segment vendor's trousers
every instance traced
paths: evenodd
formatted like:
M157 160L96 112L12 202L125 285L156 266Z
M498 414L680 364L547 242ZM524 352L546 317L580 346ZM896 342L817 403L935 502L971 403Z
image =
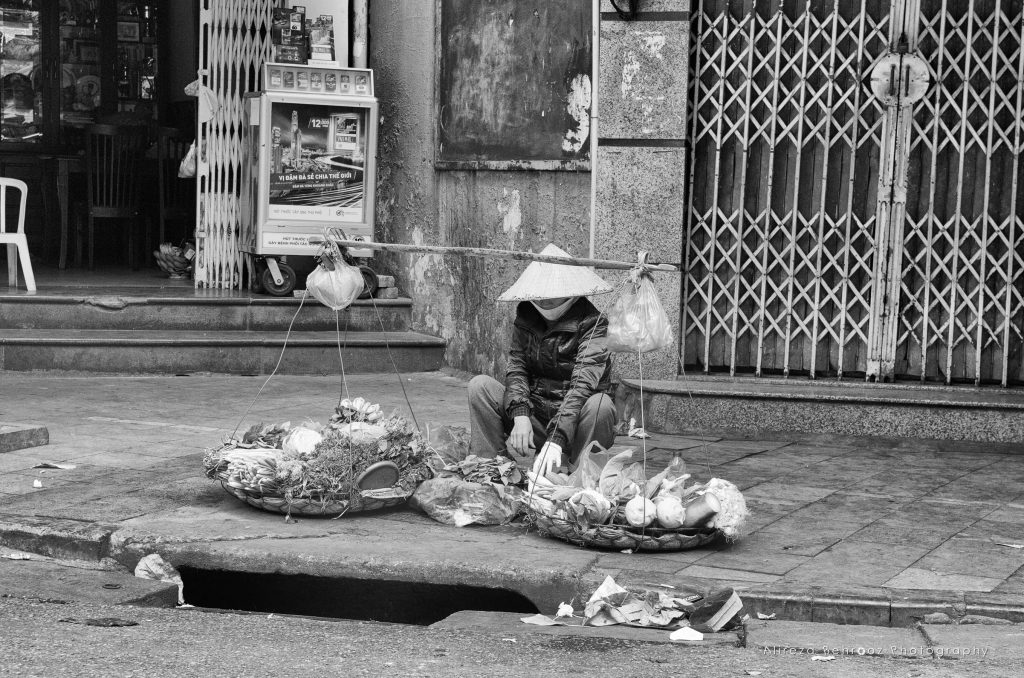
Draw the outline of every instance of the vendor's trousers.
M478 375L469 382L468 391L471 427L471 453L491 459L498 454L506 454L506 442L514 422L505 412L504 403L505 385L486 375ZM568 449L563 451L573 463L586 445L595 440L607 450L614 442L614 428L616 416L616 409L610 396L604 393L598 393L591 396L582 406L577 422L576 430ZM539 450L546 440L546 423L531 415L533 427L535 450Z

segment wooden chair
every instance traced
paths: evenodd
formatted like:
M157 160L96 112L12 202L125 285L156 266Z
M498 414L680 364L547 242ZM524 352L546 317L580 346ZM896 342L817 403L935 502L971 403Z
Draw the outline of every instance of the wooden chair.
M127 126L96 124L85 128L86 147L85 166L87 180L88 266L90 270L94 268L95 224L96 219L115 219L127 221L128 264L132 269L137 268L135 236L139 221L137 171L146 136L145 128L133 125ZM81 229L79 229L78 245L79 261L81 258Z
M8 270L9 284L12 288L17 286L18 274L18 261L20 260L27 291L36 292L36 287L28 249L27 239L24 231L28 188L25 182L10 178L0 178L0 244L6 244L8 252ZM8 229L7 209L8 189L20 192L17 229Z
M190 143L179 130L162 126L157 132L158 189L159 238L157 243L164 243L167 236L167 223L178 222L186 224L180 237L173 238L171 242L177 246L182 238L188 238L192 235L190 226L194 223L195 213L194 209L195 185L194 180L179 178L178 173L181 162L188 150Z

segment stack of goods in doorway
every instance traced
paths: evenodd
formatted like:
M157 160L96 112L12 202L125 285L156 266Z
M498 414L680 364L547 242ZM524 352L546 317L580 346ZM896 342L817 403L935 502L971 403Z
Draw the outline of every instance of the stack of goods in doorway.
M310 20L306 22L309 44L309 63L316 65L334 65L335 60L334 51L334 42L333 15L321 15L315 20Z
M296 5L289 8L285 7L274 8L271 36L273 47L273 61L277 63L298 64L310 64L326 66L336 66L334 47L334 22L333 15L321 15L314 19L307 19L305 6Z
M308 48L308 38L306 30L305 6L294 6L290 8L279 7L274 9L271 36L273 48L273 59L275 63L307 64Z

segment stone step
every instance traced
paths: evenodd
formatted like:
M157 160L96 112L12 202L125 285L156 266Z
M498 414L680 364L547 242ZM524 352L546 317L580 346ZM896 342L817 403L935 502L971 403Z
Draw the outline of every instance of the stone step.
M1018 388L830 382L792 381L747 378L701 377L672 380L649 380L623 379L615 396L624 419L642 419L650 432L684 434L702 431L761 433L767 432L872 436L1008 443L1024 443L1024 389Z
M0 369L13 371L60 370L129 374L187 374L191 373L270 374L280 358L279 374L336 374L340 372L339 335L335 332L292 331L282 356L287 332L260 331L108 330L54 329L36 330L0 329ZM344 365L346 373L417 372L441 369L445 348L445 340L413 332L381 332L359 331L341 335Z
M109 291L85 288L78 293L49 293L42 291L35 295L16 293L0 293L0 329L190 330L211 331L285 331L294 320L293 330L320 330L334 332L337 324L344 331L347 322L349 331L404 331L410 328L412 302L409 298L358 300L336 318L335 312L313 299L279 298L219 290L165 291L161 290Z

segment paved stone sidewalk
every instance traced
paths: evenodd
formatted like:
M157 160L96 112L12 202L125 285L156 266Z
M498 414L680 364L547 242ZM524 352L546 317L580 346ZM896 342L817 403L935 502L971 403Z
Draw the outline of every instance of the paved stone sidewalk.
M725 583L741 588L749 609L789 619L905 625L928 612L998 616L1024 622L1024 549L1012 547L1024 543L1024 450L1007 446L878 439L754 437L731 439L655 435L646 441L649 473L654 474L678 452L698 480L718 475L741 487L752 512L748 535L738 542L683 552L630 554L582 549L542 537L519 526L462 529L439 525L408 509L327 520L306 519L286 524L280 516L246 507L201 474L202 449L255 422L328 418L343 386L339 378L279 377L272 380L247 415L246 411L265 379L259 376L119 377L1 372L0 420L46 425L50 445L0 454L0 543L64 555L113 556L126 563L157 550L181 565L356 577L418 580L505 588L518 591L542 608L552 600L583 594L608 573L624 584L658 584L705 590ZM407 415L403 385L419 424L469 425L464 379L444 372L395 375L348 376L347 389ZM41 461L74 463L74 470L33 469Z

